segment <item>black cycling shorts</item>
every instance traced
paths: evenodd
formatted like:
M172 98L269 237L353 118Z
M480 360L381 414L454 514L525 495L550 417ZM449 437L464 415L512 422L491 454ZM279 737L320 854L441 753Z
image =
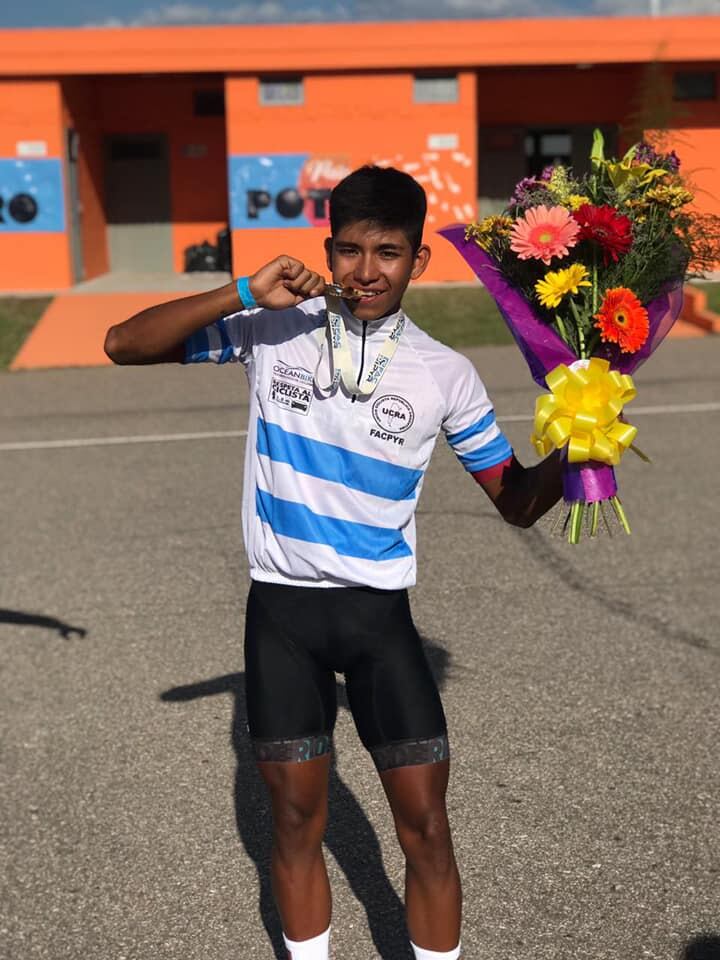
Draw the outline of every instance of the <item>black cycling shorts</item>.
M345 588L300 587L253 581L248 598L245 640L246 687L249 730L258 761L306 761L330 752L337 710L335 672L344 673L348 702L360 737L380 770L407 765L437 762L448 758L446 723L440 697L411 616L407 591L349 587Z

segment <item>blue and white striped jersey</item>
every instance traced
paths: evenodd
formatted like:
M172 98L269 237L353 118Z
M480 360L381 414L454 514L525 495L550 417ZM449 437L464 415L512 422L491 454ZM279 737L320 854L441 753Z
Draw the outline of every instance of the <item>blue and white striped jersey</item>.
M229 315L195 334L186 342L186 362L242 362L250 384L250 414L244 476L243 531L252 577L258 580L317 587L364 585L388 590L413 586L416 576L416 538L414 514L437 435L442 430L466 470L474 472L502 463L513 451L497 424L487 393L470 360L432 339L408 319L399 346L374 394L354 400L340 387L330 395L317 387L330 381L327 352L323 351L320 371L319 329L326 323L324 298L316 298L284 311L257 309ZM364 325L346 310L345 319L355 369L368 369L397 316Z

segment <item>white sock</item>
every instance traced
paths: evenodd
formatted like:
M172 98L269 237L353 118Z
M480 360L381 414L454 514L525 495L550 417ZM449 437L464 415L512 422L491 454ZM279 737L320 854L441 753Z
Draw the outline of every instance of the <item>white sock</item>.
M440 952L428 950L417 946L411 942L411 946L414 954L415 960L459 960L461 949L460 943L455 949L448 952Z
M290 960L329 960L329 949L330 927L323 933L310 939L302 941L294 941L290 940L283 934L284 942L290 956Z

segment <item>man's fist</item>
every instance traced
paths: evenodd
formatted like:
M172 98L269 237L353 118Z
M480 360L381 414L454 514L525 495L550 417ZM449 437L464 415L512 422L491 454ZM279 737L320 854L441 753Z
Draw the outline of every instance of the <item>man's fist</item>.
M325 281L323 277L305 267L302 262L291 257L282 255L269 262L249 278L250 291L259 306L271 309L284 309L298 304L306 299L322 295L325 288Z

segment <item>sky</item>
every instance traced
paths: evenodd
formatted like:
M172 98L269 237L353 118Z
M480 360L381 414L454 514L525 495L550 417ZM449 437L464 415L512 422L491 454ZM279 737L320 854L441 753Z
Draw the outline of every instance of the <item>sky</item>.
M134 26L233 23L296 23L471 18L503 18L543 16L631 16L649 14L653 0L396 0L391 6L384 0L183 0L179 2L156 0L24 0L20 3L3 3L0 12L0 28L104 26ZM720 14L720 0L655 0L663 15L694 14ZM389 6L392 10L392 17L387 16Z

